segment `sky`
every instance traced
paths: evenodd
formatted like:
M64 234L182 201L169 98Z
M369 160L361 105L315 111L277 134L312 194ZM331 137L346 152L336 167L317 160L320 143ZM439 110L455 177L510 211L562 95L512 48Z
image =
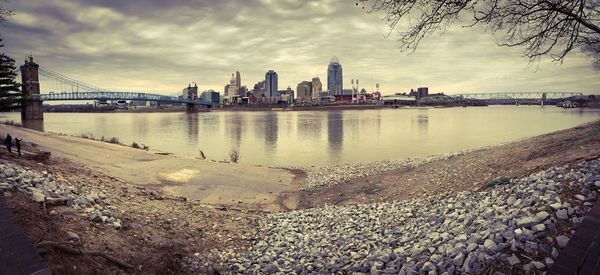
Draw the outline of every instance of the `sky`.
M482 28L462 28L460 23L443 34L426 38L414 53L401 52L397 37L382 20L383 14L367 13L350 0L237 0L11 0L3 4L16 13L0 29L5 45L4 51L21 64L30 52L40 65L89 84L109 90L145 92L175 95L190 83L196 82L201 90L213 89L222 92L234 71L240 71L242 83L252 89L255 83L264 79L265 72L273 68L278 73L280 90L290 86L295 90L298 83L319 75L326 89L327 67L332 56L337 56L343 68L344 88L351 88L350 79L360 79L360 87L372 91L378 82L383 95L408 91L412 88L427 86L431 92L460 93L526 91L569 91L597 93L600 82L600 72L593 70L590 59L576 51L561 64L545 59L532 66L519 48L498 47L494 35ZM42 79L42 90L59 89L56 83Z

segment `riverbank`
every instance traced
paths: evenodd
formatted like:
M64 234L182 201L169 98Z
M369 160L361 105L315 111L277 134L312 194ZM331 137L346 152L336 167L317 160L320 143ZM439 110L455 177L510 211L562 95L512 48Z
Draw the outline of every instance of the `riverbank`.
M477 272L498 271L509 273L548 269L556 258L597 194L600 164L600 121L500 146L443 156L386 171L314 185L305 192L299 189L306 184L300 172L294 184L291 171L277 169L267 170L260 180L267 190L275 190L282 184L268 177L282 173L290 178L284 193L272 194L275 201L295 201L297 207L310 209L272 214L253 210L252 204L206 204L199 201L186 201L150 184L165 159L184 166L188 159L179 160L135 149L78 138L28 132L14 127L0 126L0 134L10 131L14 138L27 135L27 150L51 150L52 158L47 162L1 154L0 176L4 198L32 241L53 241L88 250L100 250L133 265L135 269L127 269L101 259L69 255L62 250L46 249L44 254L54 272L62 274L89 273L93 271L117 274L121 269L133 274L206 273L216 268L226 273L288 271L324 272L341 271L437 271ZM251 171L256 168L232 164L206 165L206 171L237 169L249 175L261 176ZM238 186L254 179L245 177L221 184ZM128 176L121 167L139 167ZM185 179L187 174L182 172L174 178ZM241 187L237 194L244 197L246 190ZM140 163L135 165L123 161Z
M151 148L147 151L136 149L126 146L76 137L40 132L28 129L6 125L0 125L0 136L5 136L8 132L15 138L23 139L25 147L34 147L38 150L51 152L55 164L60 166L63 159L78 163L111 176L122 182L169 193L175 196L185 196L206 204L229 206L237 206L241 204L249 208L270 210L275 211L281 209L283 204L288 203L279 201L279 195L289 192L294 192L298 190L294 180L295 175L288 170L265 167L250 166L242 164L223 163L178 156L155 150Z

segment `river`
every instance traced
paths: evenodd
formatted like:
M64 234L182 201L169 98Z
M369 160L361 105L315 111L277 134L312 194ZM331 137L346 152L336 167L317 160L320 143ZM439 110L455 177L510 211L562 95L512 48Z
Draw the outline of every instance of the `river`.
M91 134L97 138L117 137L122 143L129 144L133 142L146 144L151 148L186 156L197 157L201 149L209 160L228 160L232 148L239 149L240 162L255 165L282 166L295 165L300 166L321 165L426 156L503 143L571 127L600 118L600 109L564 109L552 106L491 106L487 107L457 108L416 108L371 110L258 112L232 112L218 111L194 114L178 113L45 113L45 131L72 135ZM20 113L0 113L0 120L20 120Z

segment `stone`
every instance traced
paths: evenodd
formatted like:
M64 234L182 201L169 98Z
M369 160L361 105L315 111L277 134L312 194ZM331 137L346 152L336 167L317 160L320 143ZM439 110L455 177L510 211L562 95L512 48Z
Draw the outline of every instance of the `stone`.
M104 210L102 210L102 214L103 216L112 217L112 212L110 210L106 209Z
M531 216L526 216L528 217L524 217L517 220L517 227L524 227L528 228L533 225L537 224L539 221L537 217Z
M15 170L11 168L8 168L3 171L3 173L8 177L12 177L17 175L16 171Z
M569 218L568 211L565 209L561 209L557 211L556 210L556 215L558 219L563 220L565 220Z
M556 248L552 248L552 250L551 254L554 259L557 259L559 255L559 253L557 249Z
M80 239L79 235L73 232L69 231L67 231L67 233L69 241L79 242L80 240Z
M586 200L586 197L580 194L578 194L574 196L577 200L584 201Z
M466 250L468 251L466 252L471 252L475 250L478 246L478 244L474 243L469 243L467 246Z
M538 222L542 222L547 219L550 215L549 213L545 211L541 211L536 214L537 219L538 217Z
M562 208L562 204L558 202L552 204L550 204L550 207L554 210L558 210Z
M426 271L434 271L436 270L436 266L433 263L429 262L425 262L422 267L423 270Z
M562 235L556 237L556 241L559 247L560 248L565 248L570 239L569 237Z
M36 202L40 203L45 201L46 197L42 192L33 192L32 195L33 200Z
M545 262L546 266L550 266L549 267L553 265L554 264L554 260L552 258L548 257L546 259L545 257Z
M546 227L545 224L538 224L532 227L533 232L534 231L537 232L541 232L545 231Z
M464 254L462 253L460 253L454 257L453 260L453 264L458 267L459 267L463 264L464 260Z
M94 211L96 212L91 213L89 217L90 219L91 220L95 222L102 222L102 216L100 212L98 211Z
M507 258L508 263L512 266L516 265L517 264L521 263L521 262L518 257L514 254L511 255L511 256Z
M487 239L486 238L483 245L486 250L494 252L497 248L497 246L496 244L493 240Z
M531 263L536 269L540 270L544 268L545 268L545 264L541 262L537 261L532 261Z

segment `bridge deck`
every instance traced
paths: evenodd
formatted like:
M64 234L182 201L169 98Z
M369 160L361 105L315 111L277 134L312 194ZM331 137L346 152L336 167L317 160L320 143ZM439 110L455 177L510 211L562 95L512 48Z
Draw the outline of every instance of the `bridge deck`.
M94 92L52 92L39 95L39 99L46 101L58 101L81 100L124 100L147 101L151 101L171 103L206 105L210 105L211 104L204 103L200 100L196 99L183 98L175 96L171 96L137 92L121 92L99 91Z

